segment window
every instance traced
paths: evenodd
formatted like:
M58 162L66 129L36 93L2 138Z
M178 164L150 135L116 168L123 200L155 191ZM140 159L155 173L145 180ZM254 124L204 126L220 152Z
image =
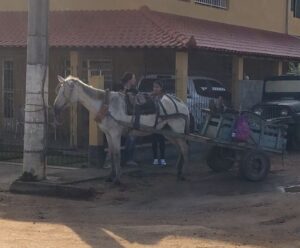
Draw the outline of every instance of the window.
M229 0L195 0L194 2L197 4L199 4L215 7L224 9L228 9L229 4L228 3Z
M291 0L291 11L293 11L294 15L294 17L300 18L300 0Z
M9 119L13 118L14 114L14 107L13 109L14 101L14 96L13 73L13 62L11 61L4 61L3 64L3 83L2 81L3 87L3 110L4 118L9 118Z
M91 76L103 75L104 77L104 87L112 89L113 85L113 64L111 58L103 58L99 59L94 59L86 61L83 61L83 65L82 66L84 71L83 75L86 75L87 79Z

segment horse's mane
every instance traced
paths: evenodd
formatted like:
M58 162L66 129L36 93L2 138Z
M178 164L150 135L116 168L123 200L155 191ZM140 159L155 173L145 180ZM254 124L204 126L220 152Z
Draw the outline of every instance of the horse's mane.
M70 75L64 80L68 81L70 81L69 80L73 82L77 85L81 87L84 92L92 98L95 99L103 99L105 96L105 91L101 89L98 89L85 83L78 78Z

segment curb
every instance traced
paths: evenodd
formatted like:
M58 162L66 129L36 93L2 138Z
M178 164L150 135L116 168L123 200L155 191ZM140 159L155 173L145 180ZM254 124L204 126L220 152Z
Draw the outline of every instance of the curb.
M44 196L48 196L64 198L73 199L89 200L94 198L96 194L95 188L85 188L79 187L69 186L58 184L49 183L44 181L36 182L28 182L17 180L11 184L9 190L11 193L22 194L26 194Z

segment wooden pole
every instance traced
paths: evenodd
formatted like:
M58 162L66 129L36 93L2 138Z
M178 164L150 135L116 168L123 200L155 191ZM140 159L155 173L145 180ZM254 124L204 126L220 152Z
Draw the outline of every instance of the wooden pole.
M233 107L238 110L240 106L239 107L240 104L239 83L240 80L243 80L244 68L244 61L243 57L239 56L233 56L232 67L232 86L231 84L232 101Z
M94 119L96 117L90 114L89 117L89 145L90 145L94 146L103 145L103 136L101 131L98 127L97 124ZM99 89L104 89L104 77L102 76L92 76L90 80L89 81L91 85L92 86Z
M276 61L275 70L275 76L279 76L282 75L283 71L283 62L281 61Z
M89 152L88 154L89 166L99 166L103 164L105 155L104 150L104 142L103 138L105 137L103 135L94 119L96 117L90 114L89 117ZM99 89L104 89L104 76L90 76L89 74L89 81L92 86Z
M76 147L78 144L78 104L76 103L72 105L70 109L70 143L71 147ZM70 53L70 57L71 75L77 77L78 77L79 56L79 55L77 51L71 51Z
M176 54L176 73L175 71L176 79L175 84L176 96L186 102L187 97L187 93L188 73L188 52L186 51L177 51Z

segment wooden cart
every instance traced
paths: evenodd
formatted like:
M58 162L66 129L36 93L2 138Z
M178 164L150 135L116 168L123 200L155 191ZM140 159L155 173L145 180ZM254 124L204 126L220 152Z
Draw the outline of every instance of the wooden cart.
M246 179L252 181L261 181L266 177L270 169L270 160L268 154L268 152L280 154L284 153L286 145L286 127L269 123L264 120L259 116L251 112L245 112L239 113L235 112L231 112L219 114L213 114L209 112L207 114L205 123L198 137L206 137L213 143L213 147L209 152L207 158L207 164L213 171L218 172L226 171L230 169L236 164L238 165L241 176ZM234 141L232 135L234 131L236 121L239 115L243 115L249 124L250 130L250 137L244 142L240 142Z

